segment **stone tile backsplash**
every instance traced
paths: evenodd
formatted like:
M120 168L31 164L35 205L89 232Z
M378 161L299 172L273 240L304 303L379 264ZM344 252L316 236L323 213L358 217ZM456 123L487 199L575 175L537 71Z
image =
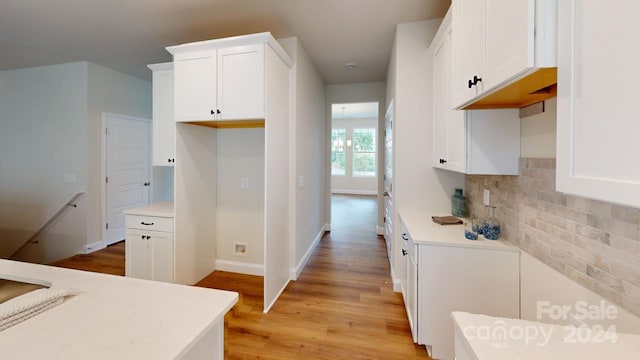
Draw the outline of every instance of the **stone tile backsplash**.
M635 314L640 316L640 210L595 200L555 192L555 159L522 158L520 162L519 176L488 176L466 175L466 194L470 215L480 217L484 216L483 193L484 188L491 190L491 203L496 206L496 216L501 222L503 237L515 243L525 251L584 286Z

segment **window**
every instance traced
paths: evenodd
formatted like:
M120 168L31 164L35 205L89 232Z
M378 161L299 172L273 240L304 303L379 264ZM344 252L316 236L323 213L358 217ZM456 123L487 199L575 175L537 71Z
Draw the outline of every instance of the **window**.
M353 176L376 176L376 128L357 128L353 130Z
M346 163L345 156L346 134L345 129L332 129L331 142L331 146L332 150L331 155L331 163L332 175L345 175L345 165Z

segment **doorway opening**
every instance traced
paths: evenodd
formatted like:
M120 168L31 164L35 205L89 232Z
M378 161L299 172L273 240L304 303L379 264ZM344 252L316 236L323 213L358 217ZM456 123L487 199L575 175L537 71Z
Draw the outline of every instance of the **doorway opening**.
M348 221L353 226L369 226L375 231L377 224L377 209L378 177L381 172L380 159L378 152L379 142L379 102L364 102L362 103L334 103L331 107L331 135L330 139L331 161L332 228L349 225L344 221ZM358 219L354 222L356 215Z

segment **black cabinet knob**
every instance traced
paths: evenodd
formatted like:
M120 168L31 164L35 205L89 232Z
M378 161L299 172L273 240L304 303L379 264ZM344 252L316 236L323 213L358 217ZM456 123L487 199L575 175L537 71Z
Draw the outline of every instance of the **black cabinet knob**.
M405 256L408 254L407 250L403 249L402 250L402 255Z
M221 114L221 112L218 108L217 110L217 114Z
M210 111L211 115L215 115L215 111L213 109L211 110Z
M482 78L481 78L476 75L474 75L473 79L469 80L468 81L468 88L471 88L472 86L476 86L478 83L482 81Z

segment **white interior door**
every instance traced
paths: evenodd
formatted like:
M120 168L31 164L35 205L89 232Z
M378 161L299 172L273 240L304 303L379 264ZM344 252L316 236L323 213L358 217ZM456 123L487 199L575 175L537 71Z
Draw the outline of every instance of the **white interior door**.
M105 244L109 245L125 239L125 222L123 210L132 208L145 206L149 204L149 195L150 183L149 179L150 145L150 119L142 119L112 114L105 114L106 138L106 205Z

